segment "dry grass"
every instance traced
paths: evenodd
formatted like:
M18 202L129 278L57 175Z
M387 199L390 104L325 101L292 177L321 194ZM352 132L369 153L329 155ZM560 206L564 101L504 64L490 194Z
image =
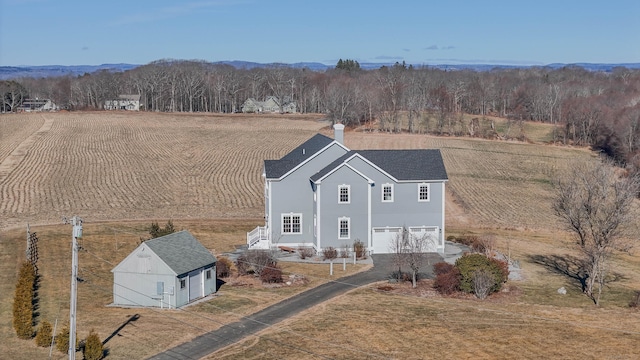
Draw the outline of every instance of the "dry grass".
M82 338L94 327L103 339L136 312L142 317L108 342L112 359L143 358L220 326L293 294L328 280L328 265L283 264L286 272L303 273L312 281L304 286L265 289L245 280L245 286L224 285L216 300L179 310L105 308L111 301L112 276L109 270L135 247L150 221L164 222L171 217L177 227L190 230L205 246L219 254L245 242L245 232L262 223L262 160L278 158L320 130L331 135L317 116L231 116L100 112L90 113L27 114L0 116L0 264L3 277L0 286L0 358L44 358L49 353L30 342L16 340L11 325L11 301L18 264L24 253L24 224L57 224L61 216L80 215L86 219L80 268L78 336ZM521 261L526 277L516 294L499 302L402 295L371 290L358 290L316 308L220 354L227 358L307 358L315 353L338 358L432 358L528 358L637 358L638 314L624 307L632 290L640 288L640 260L636 254L615 254L612 270L623 275L605 291L602 309L594 309L573 281L535 260L535 256L576 255L570 240L558 228L550 207L553 177L573 160L593 157L587 150L517 142L358 132L349 131L345 136L346 145L355 149L441 148L448 172L447 234L493 233L500 250ZM40 319L68 321L70 226L31 226L41 236L41 268ZM525 123L528 139L545 143L552 129L547 125ZM570 294L562 298L555 291L564 285Z
M253 279L226 279L229 285L223 285L215 300L191 306L180 310L130 309L107 307L112 301L112 275L110 270L135 248L142 237L148 237L146 229L150 222L128 222L124 223L87 223L84 227L84 235L80 243L82 250L79 255L79 276L82 280L78 288L78 338L85 338L91 329L95 329L104 340L133 314L140 314L140 318L124 329L107 343L111 359L143 358L189 340L206 331L210 331L297 293L329 281L329 265L282 263L284 274L304 274L308 280L305 284L278 288L266 288ZM39 235L41 280L39 291L39 320L47 320L54 323L57 318L60 325L68 321L71 247L70 242L70 226L56 225L31 227ZM0 253L3 261L0 270L5 274L0 286L0 307L2 315L0 330L0 357L16 359L45 358L49 350L36 348L34 341L22 341L15 338L11 322L11 307L17 267L24 255L25 238L23 228L3 232L0 244ZM247 231L253 227L258 219L240 220L227 219L206 221L174 221L176 228L189 230L209 249L217 254L232 250L244 240ZM349 265L346 272L336 270L334 278L352 274L363 269L362 265ZM54 351L54 358L64 358L64 354Z
M284 116L262 117L241 115L235 116L152 114L148 113L96 113L64 113L24 114L0 118L0 125L15 129L19 123L31 129L45 118L49 127L37 133L38 141L24 141L22 147L15 144L25 139L25 131L14 131L2 140L2 154L0 169L0 229L26 223L57 223L62 215L80 214L85 216L87 221L122 219L179 218L242 218L262 216L262 159L277 159L310 137L326 124L318 121L318 116ZM16 153L10 156L5 155L12 148Z
M457 114L445 121L444 131L452 130L453 134L457 134L461 136L470 136L470 131L473 127L474 136L478 138L487 137L487 138L514 139L525 139L530 142L537 143L550 143L554 141L554 136L560 129L551 124L510 120L494 116L470 115L472 114ZM414 132L419 134L439 132L437 114L424 113L421 117L414 119ZM401 111L399 115L400 127L402 131L408 132L408 114ZM378 121L371 123L367 123L361 127L363 131L380 131Z
M554 176L572 161L593 157L587 149L578 149L518 142L494 141L475 139L438 137L422 135L349 132L345 137L345 144L352 149L391 149L436 148L441 150L449 177L447 187L452 197L467 215L462 217L451 216L452 212L447 212L447 223L470 223L480 227L539 228L555 227L555 218L550 209Z
M40 128L44 122L44 117L41 115L34 115L24 116L16 114L4 114L0 116L0 163L8 156L25 140Z
M372 287L353 291L330 301L247 340L215 353L209 359L291 359L323 357L337 359L377 359L381 358L416 359L543 359L556 358L633 359L640 357L640 324L637 320L637 312L589 308L561 309L544 305L534 305L518 301L516 293L510 301L443 298L436 295L410 296L378 290Z

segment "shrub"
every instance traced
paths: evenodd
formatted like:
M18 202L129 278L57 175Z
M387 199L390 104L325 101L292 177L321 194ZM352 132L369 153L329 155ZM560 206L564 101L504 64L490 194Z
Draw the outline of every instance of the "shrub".
M236 266L239 275L246 275L252 273L259 277L264 268L277 263L277 261L272 252L268 250L250 250L240 255L236 261Z
M439 263L435 265L441 264L445 264L450 266L445 266L443 265L439 266L440 273L437 273L436 277L434 281L434 287L438 293L442 294L449 295L455 292L460 291L460 271L454 266L450 264L446 263ZM449 271L444 272L445 267ZM434 265L434 270L436 267Z
M102 359L103 355L103 345L97 333L93 330L91 330L89 335L85 341L85 344L83 350L83 355L84 359L89 360L97 360Z
M355 254L357 259L366 259L367 257L365 243L358 239L356 239L353 244L353 250Z
M22 339L29 339L33 337L33 317L36 274L35 269L30 262L26 261L22 263L16 284L13 307L13 326L18 337Z
M270 266L277 264L277 260L274 256L272 252L268 250L253 250L255 251L250 251L248 256L249 262L253 268L254 274L259 275L261 274L263 269Z
M246 275L250 272L251 268L249 261L249 260L246 253L242 253L237 259L235 263L236 264L236 268L238 272L238 275Z
M467 246L474 252L482 253L487 254L495 249L495 236L488 234L480 236L474 235L467 235L461 236L457 238L454 238L451 240Z
M63 353L67 353L69 348L70 332L70 331L68 326L64 326L58 333L55 340L55 345L57 350Z
M220 257L217 259L216 266L216 274L218 278L225 278L230 276L232 263L227 257Z
M435 264L434 265L434 274L437 275L445 274L451 272L455 267L455 266L446 262L439 262Z
M496 281L492 273L485 269L480 269L473 272L472 278L472 282L474 293L479 299L485 299L489 294L494 287Z
M39 326L36 335L35 339L37 346L44 347L48 347L51 345L53 329L51 324L47 321L42 321Z
M314 249L311 247L299 247L298 250L298 254L300 258L304 260L305 259L313 257L314 253Z
M338 254L338 252L336 248L330 246L323 250L323 260L333 260L337 258Z
M157 222L152 222L148 229L149 234L151 238L155 238L167 235L175 232L176 230L173 224L172 220L168 220L164 228L161 228Z
M282 273L282 269L275 263L273 263L268 266L265 266L262 270L260 274L260 279L261 277L262 282L269 283L279 283L283 282Z
M350 250L349 245L345 244L340 248L339 255L340 258L349 258L350 256Z
M505 261L494 258L489 258L493 265L494 266L500 270L502 282L506 282L508 280L509 272L509 264Z
M460 281L460 289L465 292L471 293L474 292L473 283L473 275L475 271L482 270L488 271L494 277L494 284L491 289L490 293L500 290L502 283L506 282L507 279L504 275L504 268L497 262L500 260L491 259L484 255L480 254L465 254L456 261L456 266L460 272L461 276Z

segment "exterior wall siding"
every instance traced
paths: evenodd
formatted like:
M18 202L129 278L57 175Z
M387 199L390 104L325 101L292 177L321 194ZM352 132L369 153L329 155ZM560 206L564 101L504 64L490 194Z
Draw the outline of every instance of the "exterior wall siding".
M173 286L175 278L174 274L146 274L118 272L114 273L113 300L114 304L130 306L145 306L160 307L160 302L163 296L157 294L157 282L164 282L164 289L168 292L169 287ZM164 299L164 307L170 301L169 296L165 294ZM175 296L171 298L172 307L175 307Z
M217 289L216 276L216 265L215 265L211 267L205 267L204 270L204 296L206 296L210 294L215 293ZM211 270L211 278L209 279L206 278L206 274L207 270Z
M321 214L319 225L322 229L320 239L320 247L325 248L329 246L340 248L346 245L350 247L356 239L367 242L368 234L368 194L370 185L367 180L349 168L345 166L330 175L322 181L318 188L320 188ZM348 239L341 239L339 236L339 218L346 217L350 219L350 235ZM338 193L340 185L349 185L350 192L349 196L350 200L348 204L338 203Z
M326 150L280 181L270 180L271 192L270 226L272 245L300 246L305 245L309 246L313 245L314 233L313 219L314 209L313 192L310 177L340 156L346 153L345 149L335 143ZM281 227L281 215L290 213L297 214L302 214L301 234L283 234Z
M424 202L418 201L418 184L425 183L421 181L411 182L397 182L356 156L349 163L376 183L372 186L371 203L371 227L420 226L436 226L441 228L444 220L444 211L442 207L444 194L441 181L430 183L429 194L429 201ZM393 202L383 202L382 188L384 184L393 184ZM440 234L439 244L444 244L443 239L444 234Z
M186 273L179 278L157 255L143 244L126 257L114 271L113 298L113 303L117 305L132 306L143 306L160 307L160 300L164 302L162 307L168 307L169 303L174 308L182 306L189 303L189 277ZM215 264L211 267L200 268L204 281L204 297L216 291L216 275ZM169 292L173 286L173 295L157 295L157 282L164 282L164 292ZM206 272L210 268L212 272L211 279L206 279ZM185 279L185 287L181 288L180 279Z

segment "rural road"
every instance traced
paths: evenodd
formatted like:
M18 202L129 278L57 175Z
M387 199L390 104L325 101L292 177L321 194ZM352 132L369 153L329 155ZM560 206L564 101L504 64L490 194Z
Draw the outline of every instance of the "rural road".
M393 270L391 262L391 255L372 255L374 267L366 271L332 281L291 297L235 322L200 336L189 342L182 344L150 358L156 360L185 359L198 359L208 355L226 346L233 344L252 334L256 333L312 307L355 288L378 281L388 279L389 275ZM431 252L428 257L430 265L443 260L441 256ZM430 276L432 270L428 269L426 275Z

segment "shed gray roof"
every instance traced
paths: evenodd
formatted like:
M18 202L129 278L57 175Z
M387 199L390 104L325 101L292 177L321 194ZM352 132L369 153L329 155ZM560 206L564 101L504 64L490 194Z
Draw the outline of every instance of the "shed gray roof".
M321 134L317 134L290 152L279 160L265 160L265 174L267 179L279 178L301 163L335 140Z
M402 181L424 181L447 180L448 178L442 157L439 149L419 149L415 150L368 150L350 151L333 162L312 176L311 180L315 182L343 163L353 155L358 154L392 176L397 180Z
M185 230L164 236L148 240L144 243L179 276L193 270L201 268L216 263L216 258L196 239L188 231Z

